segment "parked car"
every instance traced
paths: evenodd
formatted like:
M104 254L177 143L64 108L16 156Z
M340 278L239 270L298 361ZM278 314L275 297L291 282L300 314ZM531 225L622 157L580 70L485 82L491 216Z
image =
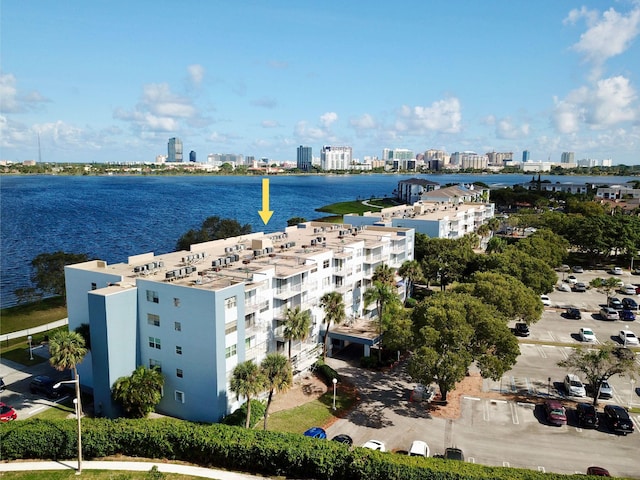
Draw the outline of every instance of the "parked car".
M51 399L59 397L61 393L59 389L54 388L57 382L48 376L44 375L40 375L33 378L30 383L29 387L31 394L42 394L46 396Z
M628 330L620 330L619 335L618 335L621 342L624 346L630 345L635 346L639 345L640 343L637 336L632 331Z
M578 419L578 423L580 427L589 428L594 428L594 429L598 427L598 417L597 412L595 408L592 404L586 403L579 403L576 407L576 414Z
M558 400L553 399L549 399L545 401L544 406L546 414L547 421L552 425L559 426L566 425L567 422L566 411L564 407Z
M516 336L528 337L530 335L530 331L528 325L523 322L519 322L515 324L514 332Z
M608 381L602 381L598 397L604 399L608 399L612 398L613 394L613 390Z
M621 293L625 295L635 295L636 293L636 288L635 286L630 284L625 284L620 290Z
M619 316L618 311L612 308L608 307L603 307L599 312L602 319L607 320L618 320Z
M443 458L447 459L454 460L464 461L464 455L461 449L457 448L450 447L446 448L444 453Z
M540 295L540 298L544 306L551 306L551 299L546 295Z
M569 275L566 280L567 283L572 284L576 284L578 281L577 277L576 277L573 275Z
M618 357L618 358L623 359L631 360L635 358L635 354L631 349L624 347L618 347L613 350L613 354Z
M584 273L583 267L577 265L572 267L572 271L575 273Z
M620 299L616 297L611 297L608 302L608 307L612 308L616 310L621 310L624 308Z
M325 430L319 427L311 427L303 433L303 435L308 437L320 439L326 439L327 435Z
M620 311L619 312L619 316L620 320L627 321L635 321L636 317L635 313L630 310L624 309Z
M586 473L587 475L598 476L602 476L609 477L611 476L608 470L604 468L596 466L590 466L589 468L588 466Z
M628 298L622 298L622 304L624 308L629 310L636 311L638 310L638 304L634 299L626 297Z
M330 440L335 441L341 443L348 446L352 446L353 444L353 440L349 435L345 434L339 434L335 436Z
M17 414L15 410L10 406L2 402L0 402L0 422L8 422L16 419L17 418Z
M568 396L585 397L587 393L583 384L577 375L573 374L568 374L565 376L564 383L565 390Z
M596 336L592 329L587 327L584 327L580 328L579 333L581 341L586 342L596 342Z
M621 267L613 267L610 271L611 274L618 275L622 275L623 273L623 271Z
M1 392L5 391L6 387L5 383L2 377L0 377L0 392Z
M579 309L574 307L570 307L566 309L565 313L565 317L569 319L581 319L581 313Z
M377 440L368 440L363 446L363 448L366 448L383 452L386 452L386 448L385 443Z
M571 292L571 286L567 283L561 282L557 287L558 291L569 292Z
M579 282L574 285L573 286L573 291L576 292L585 292L587 291L587 287L585 283L581 282Z
M408 456L416 456L429 457L430 452L427 443L419 440L412 441L412 443L408 452Z
M619 433L625 435L634 431L633 423L629 416L628 412L623 407L616 405L606 405L604 408L604 414L610 429L616 433Z

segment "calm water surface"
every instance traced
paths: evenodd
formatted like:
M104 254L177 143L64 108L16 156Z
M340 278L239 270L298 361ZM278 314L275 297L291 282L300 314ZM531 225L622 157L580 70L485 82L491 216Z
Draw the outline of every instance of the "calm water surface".
M189 229L199 227L204 219L211 216L236 219L242 224L249 223L254 231L272 232L285 229L288 218L303 217L310 221L325 215L314 210L330 203L375 197L392 196L398 182L417 175L372 175L300 176L270 176L270 209L275 212L268 225L264 226L257 213L261 208L262 177L181 176L177 177L110 176L96 177L48 176L0 176L0 306L5 307L15 303L13 292L16 288L29 286L30 261L40 253L59 251L81 253L113 263L126 261L128 256L148 252L165 253L173 250L179 237ZM491 186L506 186L530 181L532 175L476 175L461 174L420 176L442 184L481 181ZM624 177L543 177L555 182L586 182L618 183L631 179Z

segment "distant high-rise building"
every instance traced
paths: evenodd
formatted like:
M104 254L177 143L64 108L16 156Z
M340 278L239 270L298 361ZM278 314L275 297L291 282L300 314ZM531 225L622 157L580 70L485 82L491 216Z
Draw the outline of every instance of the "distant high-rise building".
M310 172L312 169L312 159L313 161L312 152L312 147L302 146L297 147L297 163L296 165L298 169L303 171Z
M574 152L563 152L561 156L561 163L575 163L574 160Z
M513 160L513 152L497 152L493 151L495 152L490 152L486 154L490 165L497 165L499 166L504 165L505 162Z
M392 169L399 170L408 170L415 169L415 155L413 151L406 149L392 149L384 148L382 158L394 167Z
M173 137L169 139L168 146L168 156L167 161L172 163L179 162L183 162L183 148L182 141L177 138Z
M352 147L342 146L323 146L321 152L321 168L324 170L347 170L351 168L352 158Z
M196 152L192 150L189 154L189 161L192 162L196 162Z
M528 150L524 150L522 153L522 162L524 163L529 161L530 159L530 153Z

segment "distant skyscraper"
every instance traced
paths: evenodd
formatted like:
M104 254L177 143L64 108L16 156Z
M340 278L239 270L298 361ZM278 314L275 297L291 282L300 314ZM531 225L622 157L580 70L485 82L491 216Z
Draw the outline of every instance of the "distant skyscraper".
M196 152L192 150L189 154L189 161L192 162L196 162Z
M167 162L183 162L183 148L182 141L177 138L173 137L169 139L168 146L168 155Z
M321 152L321 168L324 170L347 170L351 168L352 158L352 148L345 146L323 146Z
M575 163L574 160L574 152L563 152L561 156L561 163Z
M303 171L310 172L312 169L312 159L313 161L312 152L312 147L300 146L297 149L297 163L296 165L298 169Z
M524 150L522 153L522 162L528 162L530 159L530 153L528 150Z

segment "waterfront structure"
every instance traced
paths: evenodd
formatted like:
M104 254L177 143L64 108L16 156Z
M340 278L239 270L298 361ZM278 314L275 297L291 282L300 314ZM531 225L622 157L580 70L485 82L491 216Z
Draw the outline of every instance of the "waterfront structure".
M167 162L172 163L178 163L183 161L183 147L182 142L179 138L171 137L168 142L168 151Z
M495 215L495 205L489 202L489 190L475 185L464 186L459 185L433 190L423 194L420 201L412 205L403 205L385 208L378 212L366 212L362 215L354 214L348 214L344 216L344 221L359 226L376 225L401 228L409 228L433 238L441 238L456 239L473 232Z
M513 152L497 152L493 151L486 154L488 159L488 164L496 166L504 166L505 162L513 161Z
M346 146L330 146L326 145L322 147L321 154L321 169L326 171L329 170L348 170L351 168L352 160L352 147Z
M596 197L602 199L636 199L640 198L640 189L634 189L630 186L620 185L611 185L607 187L598 187L596 193Z
M450 165L458 167L460 169L475 169L479 170L486 169L488 165L488 156L486 155L478 154L472 151L466 151L462 152L454 152L451 156Z
M312 147L304 146L300 145L297 149L297 159L296 166L300 171L310 172L312 169L313 158L312 153Z
M575 163L575 156L574 152L563 152L561 155L561 163L564 164L571 164Z
M416 166L416 159L413 151L406 149L394 149L384 148L382 156L386 163L390 164L393 170L415 170Z
M92 391L95 404L106 417L117 417L120 411L111 398L110 388L118 378L130 375L139 364L160 369L165 379L162 399L156 409L160 413L192 421L215 422L239 407L244 400L229 392L229 383L234 367L245 360L260 362L270 351L288 354L284 326L288 309L298 307L310 313L312 323L307 341L293 342L292 361L295 372L302 372L315 362L321 351L322 333L326 327L319 301L323 294L336 290L342 295L347 319L371 322L375 314L375 305L364 306L363 294L371 284L375 268L383 263L395 269L414 257L414 233L413 228L374 226L359 227L318 222L306 222L276 233L258 233L192 245L189 250L156 255L152 252L130 256L126 262L110 265L100 259L64 267L70 331L86 323L91 333L91 350L78 367L83 389ZM333 338L331 345L363 344L365 356L380 339L375 336L366 338L340 330Z
M589 186L587 184L565 183L555 182L557 183L541 182L533 181L522 185L528 190L535 190L551 192L562 192L574 194L583 194L588 193Z
M435 190L440 188L440 183L434 182L425 179L413 178L411 179L399 181L395 193L398 200L408 205L412 205L418 201L423 193Z

